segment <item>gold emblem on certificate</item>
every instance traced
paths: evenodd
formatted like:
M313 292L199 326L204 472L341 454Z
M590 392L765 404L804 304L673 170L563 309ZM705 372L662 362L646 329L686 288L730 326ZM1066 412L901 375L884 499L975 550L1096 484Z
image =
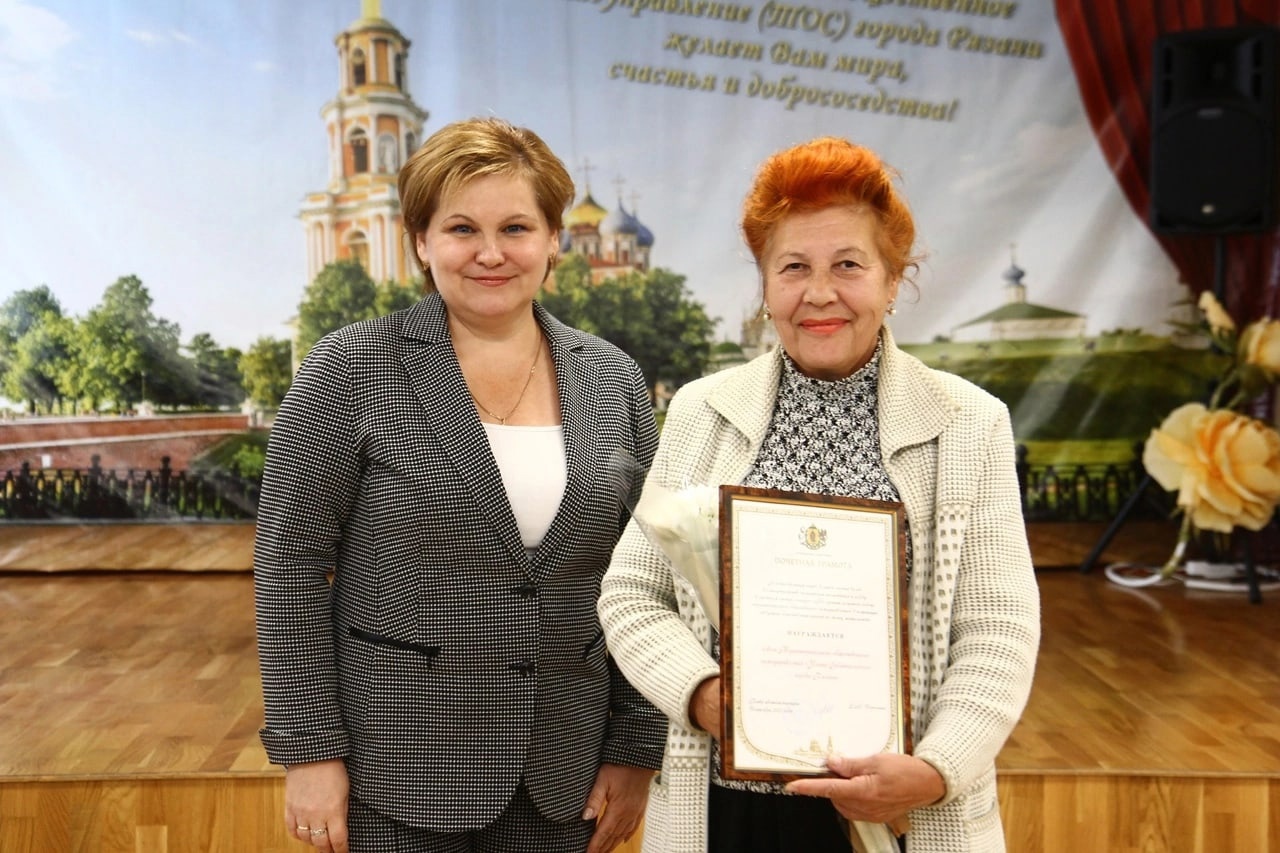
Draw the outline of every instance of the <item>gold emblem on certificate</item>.
M720 486L721 629L724 771L727 778L781 781L826 773L825 758L832 753L854 756L910 751L905 604L905 513L901 503L734 486Z
M805 546L811 550L818 550L826 545L827 537L827 531L812 524L801 531L801 540Z

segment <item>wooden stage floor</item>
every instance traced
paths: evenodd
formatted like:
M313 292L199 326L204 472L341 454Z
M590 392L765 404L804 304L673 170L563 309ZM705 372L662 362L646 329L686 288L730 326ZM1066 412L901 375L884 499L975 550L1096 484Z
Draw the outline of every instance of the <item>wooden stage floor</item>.
M251 575L247 570L252 528L247 525L206 525L185 532L153 526L0 527L0 804L0 851L302 850L280 834L281 773L267 762L256 735L262 714L255 659ZM1077 566L1098 531L1057 526L1030 530L1042 598L1044 637L1028 710L999 759L1001 806L1012 853L1071 851L1280 852L1280 593L1265 593L1260 605L1240 594L1191 592L1176 585L1137 591L1111 585L1103 575L1047 566ZM1123 534L1104 559L1157 562L1168 550L1162 526Z

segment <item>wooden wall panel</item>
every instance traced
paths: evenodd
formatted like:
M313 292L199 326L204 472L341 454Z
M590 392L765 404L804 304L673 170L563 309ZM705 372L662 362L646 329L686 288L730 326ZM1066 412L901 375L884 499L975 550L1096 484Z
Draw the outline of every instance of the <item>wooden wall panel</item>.
M266 853L300 853L302 846L285 835L280 817L283 813L283 783L271 778L241 779L224 777L216 779L140 780L123 778L104 780L13 782L0 783L0 850L15 853L209 853L213 851L262 851Z
M307 848L286 834L283 826L284 794L283 777L248 778L227 776L205 779L111 779L64 781L0 781L0 851L7 853L213 853L249 851L265 853L303 853ZM618 849L618 853L639 853L639 835Z
M1105 851L1109 853L1280 853L1280 778L1256 777L1147 776L1079 774L1042 775L1022 774L1002 775L999 781L1000 802L1010 853L1078 853L1082 851Z
M1280 778L1110 776L1074 774L1049 775L1017 774L1000 777L1000 801L1010 853L1280 853ZM224 777L211 779L0 782L0 849L8 853L207 853L211 851L262 851L266 853L300 853L304 848L283 833L283 787L281 779ZM620 853L640 853L640 836L618 849Z

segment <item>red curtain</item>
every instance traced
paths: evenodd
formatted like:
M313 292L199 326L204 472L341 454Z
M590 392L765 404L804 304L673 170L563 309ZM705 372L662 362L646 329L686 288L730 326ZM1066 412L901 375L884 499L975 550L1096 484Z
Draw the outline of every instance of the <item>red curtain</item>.
M1056 15L1073 67L1086 112L1103 153L1133 209L1142 221L1148 221L1151 124L1152 57L1155 39L1163 33L1234 26L1280 25L1280 0L1055 0ZM1263 316L1280 316L1280 228L1260 233L1226 235L1221 238L1225 271L1223 291L1225 306L1241 325ZM1194 294L1214 287L1216 237L1208 235L1154 234Z

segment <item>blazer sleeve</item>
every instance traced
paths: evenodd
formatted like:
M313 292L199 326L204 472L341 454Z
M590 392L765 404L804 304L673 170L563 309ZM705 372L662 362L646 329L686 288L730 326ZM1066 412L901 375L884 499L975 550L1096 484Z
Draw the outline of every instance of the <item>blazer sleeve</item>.
M965 792L972 782L988 771L1019 718L1030 693L1040 635L1039 595L1028 547L1015 468L1015 449L1009 415L1002 403L987 409L986 423L970 421L949 451L939 450L940 462L955 454L958 466L977 465L976 484L967 477L954 477L950 489L974 487L968 500L941 484L937 521L939 528L962 528L945 670L928 711L929 719L914 753L937 768L947 782L946 802ZM953 571L945 563L955 548L940 549L935 543L936 572ZM946 469L940 469L940 478L947 478Z
M274 763L289 764L342 757L350 748L338 706L328 574L335 568L343 528L358 489L361 464L353 406L348 358L334 335L319 342L301 366L275 418L269 442L260 498L254 552L254 580L258 646L266 720L260 734L268 755Z
M607 763L656 769L661 768L666 736L666 719L664 714L641 694L624 675L611 655L609 660L612 708L603 759ZM632 362L631 403L630 407L636 451L634 460L618 460L631 471L625 481L627 509L619 520L619 532L628 524L630 509L636 506L646 473L650 470L658 444L658 433L646 382L639 368Z

